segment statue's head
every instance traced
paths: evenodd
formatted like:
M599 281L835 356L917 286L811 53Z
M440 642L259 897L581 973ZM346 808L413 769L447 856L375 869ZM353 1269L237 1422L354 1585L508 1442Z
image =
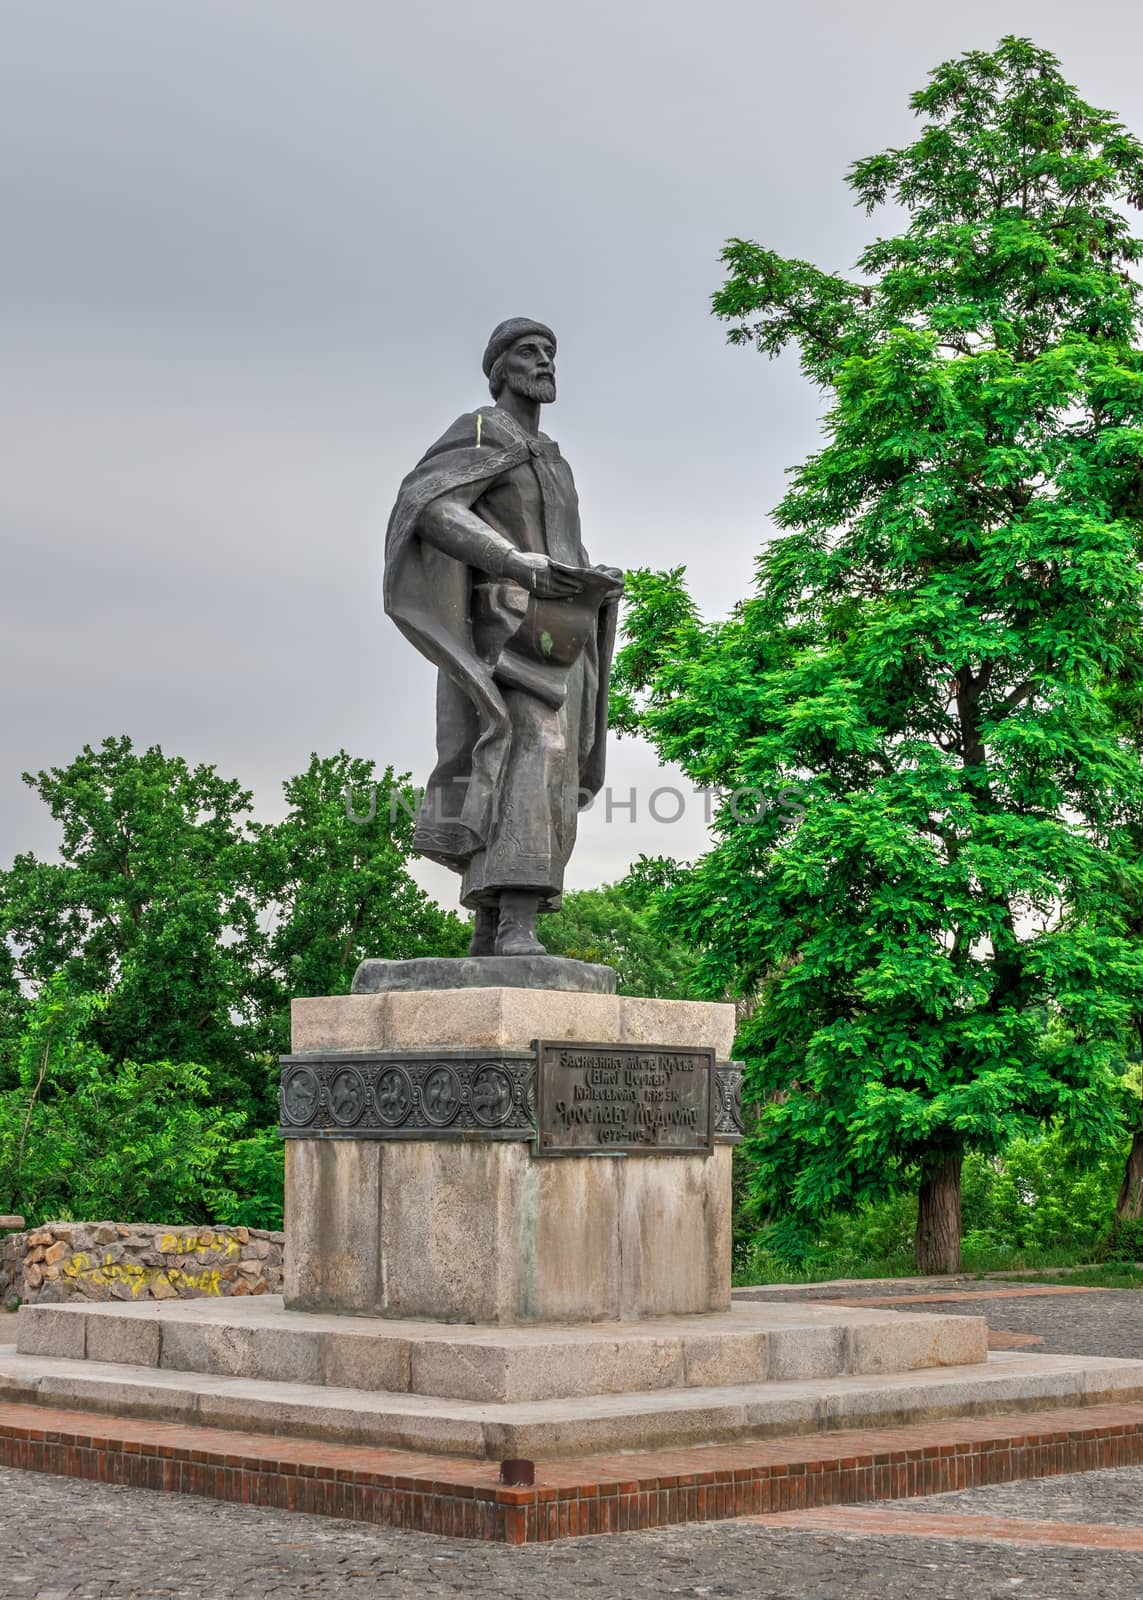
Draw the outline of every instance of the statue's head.
M492 333L485 351L482 365L493 397L497 399L505 388L525 398L546 404L554 402L556 395L555 368L556 336L546 325L524 318L514 318L501 323Z

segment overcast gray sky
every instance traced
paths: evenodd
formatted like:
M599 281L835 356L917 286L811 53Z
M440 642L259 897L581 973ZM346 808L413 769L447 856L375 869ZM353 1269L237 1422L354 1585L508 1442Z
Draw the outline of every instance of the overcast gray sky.
M380 612L382 531L400 477L455 415L487 398L478 362L490 327L507 315L539 316L558 330L560 399L544 420L575 468L592 558L621 566L687 564L703 608L719 614L745 591L787 468L815 447L818 403L789 358L775 364L729 347L708 309L723 239L736 233L841 270L878 226L854 209L842 177L851 160L913 136L907 98L939 60L1018 31L1055 50L1081 91L1143 133L1143 27L1137 0L964 0L950 4L659 0L420 0L5 0L0 48L0 407L0 624L6 692L0 748L0 857L53 847L53 825L18 773L69 760L84 742L123 732L242 778L265 816L280 812L279 780L339 745L425 776L432 762L432 673ZM641 789L641 814L586 817L569 877L578 886L616 877L640 850L688 856L702 845L700 804L674 827L650 822L644 806L658 769L645 747L613 740L610 784ZM430 868L421 879L450 903L456 880Z

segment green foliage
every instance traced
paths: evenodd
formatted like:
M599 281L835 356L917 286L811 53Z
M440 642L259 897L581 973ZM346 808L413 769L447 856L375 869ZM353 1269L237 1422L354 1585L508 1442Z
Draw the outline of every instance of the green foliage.
M619 993L668 998L694 997L693 978L694 960L691 952L678 941L663 936L656 928L652 913L640 898L623 883L589 890L567 891L560 911L543 917L541 936L550 954L614 967Z
M916 1196L900 1194L885 1200L821 1219L814 1231L805 1231L800 1237L801 1248L796 1252L776 1253L765 1230L752 1233L744 1229L735 1238L734 1275L737 1283L794 1281L875 1276L902 1276L914 1273L913 1238L917 1215Z
M220 1173L224 1186L211 1191L212 1218L218 1223L281 1231L284 1225L284 1144L275 1130L263 1129L232 1144L220 1163Z
M756 1206L775 1249L796 1260L827 1217L914 1190L943 1161L969 1150L991 1158L1057 1120L1075 1148L1104 1149L1118 1131L1117 1073L1143 981L1143 956L1130 911L1140 900L1142 670L1143 357L1137 347L1140 288L1130 270L1143 256L1121 207L1143 205L1143 148L1112 116L1081 101L1048 53L1010 37L991 54L973 53L940 67L912 102L924 125L915 144L856 163L849 181L865 207L891 202L906 212L905 232L870 244L849 281L737 239L723 253L730 277L713 302L734 340L773 356L792 343L828 403L823 447L794 473L752 595L722 624L700 622L679 572L635 575L616 680L616 711L695 781L725 791L712 849L668 889L663 903L676 935L697 951L700 987L757 1001L739 1042L749 1061L748 1092L764 1109L749 1143ZM745 790L762 798L752 818L729 798Z
M470 933L461 919L436 907L407 874L412 828L408 780L339 751L285 782L286 815L274 824L250 820L251 795L207 765L193 767L155 747L139 753L124 736L84 750L68 766L25 777L49 806L61 832L58 862L21 855L0 878L0 1187L4 1204L31 1217L67 1213L181 1222L234 1221L262 1227L281 1226L283 1153L276 1135L276 1053L288 1048L289 999L296 994L345 993L361 958L462 953ZM391 787L408 803L390 808Z
M45 862L25 853L0 878L0 920L13 960L8 995L17 982L34 992L60 971L73 992L103 996L106 1002L91 1016L90 1038L112 1062L169 1060L206 1062L216 1096L248 1110L257 1103L265 1071L250 1062L243 1024L251 1015L251 957L257 937L257 918L244 825L252 797L206 764L193 767L155 747L139 753L127 737L105 739L97 750L87 746L68 766L23 776L44 800L60 827L59 861Z
M969 1153L963 1167L964 1260L969 1270L986 1270L1124 1258L1143 1260L1143 1250L1132 1256L1142 1236L1133 1224L1111 1227L1124 1150L1115 1142L1095 1155L1071 1146L1064 1130L1057 1126L1041 1136L1012 1139L1001 1156ZM802 1253L783 1257L769 1247L766 1234L744 1232L736 1241L735 1266L739 1281L806 1277L821 1278L906 1275L914 1271L913 1240L917 1211L916 1195L902 1192L883 1200L832 1214L802 1236Z
M276 1052L287 1048L289 998L295 996L348 993L356 967L362 958L407 959L424 955L460 955L466 951L472 930L455 914L442 911L413 881L406 868L412 852L412 793L407 775L398 778L389 767L378 777L372 762L340 751L331 758L312 756L307 770L283 783L288 812L280 822L253 825L253 875L259 906L271 908L273 926L262 945L263 1011L270 1025L269 1047Z
M412 801L406 781L343 752L328 758L312 757L307 771L284 782L287 814L274 824L250 820L251 795L208 765L191 766L156 747L138 753L126 736L87 746L70 765L24 778L46 801L61 830L60 861L46 862L21 854L0 880L0 1086L13 1080L16 1042L28 998L60 971L73 991L104 997L88 1024L90 1040L115 1062L166 1060L203 1062L215 1100L266 1124L276 1115L276 1055L288 1047L289 999L295 995L347 992L360 958L461 953L469 934L458 916L440 910L408 876L412 825L407 809L389 807L390 788Z
M1115 1260L1101 1265L1088 1265L1075 1268L1068 1267L1065 1273L1058 1275L1063 1282L1072 1287L1094 1287L1135 1290L1143 1289L1143 1269L1136 1262ZM1041 1276L1056 1278L1056 1274L1045 1273Z
M135 1218L176 1223L212 1220L212 1199L233 1200L217 1182L231 1144L242 1128L244 1117L211 1104L208 1072L193 1064L114 1062L84 1037L105 1001L71 993L63 977L49 979L30 1009L18 1052L17 1086L0 1092L0 1209L17 1212L33 1223L66 1215L84 1218Z
M1108 1233L1098 1242L1094 1258L1100 1261L1143 1263L1143 1219L1128 1220L1116 1217Z
M1023 1255L1060 1251L1074 1258L1091 1260L1114 1212L1115 1199L1121 1177L1123 1152L1117 1141L1096 1152L1072 1148L1062 1130L1056 1128L1043 1137L1013 1139L1000 1157L974 1156L966 1160L963 1181L963 1206L966 1253L1013 1252Z

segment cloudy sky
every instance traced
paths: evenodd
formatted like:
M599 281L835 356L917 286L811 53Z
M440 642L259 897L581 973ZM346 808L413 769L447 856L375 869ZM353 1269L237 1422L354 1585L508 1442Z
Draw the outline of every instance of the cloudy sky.
M123 732L242 778L265 816L278 813L280 779L339 746L425 776L432 762L432 674L380 612L382 532L398 480L452 417L486 398L478 361L490 328L505 315L540 316L559 332L560 403L544 415L576 471L592 558L621 566L687 564L701 605L719 614L745 591L787 468L815 446L818 404L791 359L772 364L727 346L708 310L722 240L735 233L842 270L878 225L854 209L842 177L851 160L912 136L907 97L939 60L1018 31L1055 50L1081 91L1143 133L1143 31L1136 0L959 0L959 4L653 0L419 0L6 0L0 50L0 373L0 637L6 690L0 746L0 855L53 848L53 826L18 774L71 759L84 742ZM672 828L647 819L645 797L663 779L644 747L613 741L609 779L618 796L639 787L641 813L588 816L569 879L580 886L615 877L641 849L687 856L702 844L700 804ZM421 880L450 901L456 880L428 868Z

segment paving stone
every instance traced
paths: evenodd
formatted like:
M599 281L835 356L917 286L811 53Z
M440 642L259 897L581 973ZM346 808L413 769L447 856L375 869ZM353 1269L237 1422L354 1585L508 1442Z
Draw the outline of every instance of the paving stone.
M130 1597L254 1600L320 1596L336 1600L536 1600L567 1600L593 1593L603 1600L659 1600L672 1596L743 1600L996 1600L1122 1600L1143 1593L1143 1557L1119 1552L958 1544L932 1537L860 1537L772 1530L750 1523L693 1524L644 1533L580 1539L548 1547L490 1547L353 1523L0 1469L0 1519L5 1529L4 1593L48 1600L126 1600ZM1143 1469L1130 1469L1121 1492L1143 1501Z
M1001 1517L1021 1517L1054 1521L1115 1524L1126 1527L1143 1528L1143 1468L1111 1468L1099 1471L1027 1480L891 1503L901 1512L917 1510L932 1514L963 1515L978 1511Z

